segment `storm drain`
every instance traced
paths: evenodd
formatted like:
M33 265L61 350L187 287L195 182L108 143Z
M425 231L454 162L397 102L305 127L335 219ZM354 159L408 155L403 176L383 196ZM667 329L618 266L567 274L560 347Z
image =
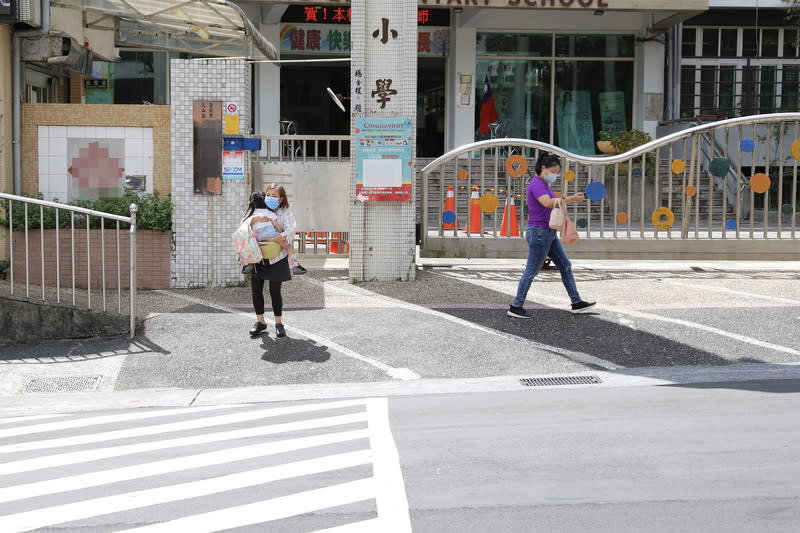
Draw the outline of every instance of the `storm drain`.
M578 376L556 377L534 378L526 378L520 379L521 384L525 386L552 386L577 385L598 384L603 382L598 376L589 376Z
M30 379L26 384L24 388L24 392L29 393L49 393L72 392L91 392L96 390L101 382L102 376L77 376L38 377Z

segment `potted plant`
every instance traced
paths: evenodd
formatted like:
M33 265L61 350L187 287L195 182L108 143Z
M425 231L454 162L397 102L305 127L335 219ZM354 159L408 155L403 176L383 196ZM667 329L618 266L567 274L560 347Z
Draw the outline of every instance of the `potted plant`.
M653 140L649 134L643 131L637 129L633 129L622 133L610 141L617 153L624 153L634 149ZM645 158L646 164L646 169L645 174L649 177L654 177L655 157L655 153L647 153ZM627 171L627 165L623 168L623 164L619 164L620 172ZM633 164L634 168L641 167L641 162L634 162ZM641 157L637 159L641 161Z
M618 152L616 150L611 142L616 138L616 129L617 128L613 127L607 130L600 130L598 134L598 140L596 144L598 148L602 153L612 155Z

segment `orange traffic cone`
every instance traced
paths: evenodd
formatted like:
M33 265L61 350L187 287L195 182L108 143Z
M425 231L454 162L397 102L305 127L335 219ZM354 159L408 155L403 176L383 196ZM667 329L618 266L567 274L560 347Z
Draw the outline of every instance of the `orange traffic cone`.
M482 211L480 205L479 195L477 186L473 186L473 188L470 199L469 226L468 230L465 223L464 231L468 233L480 233L481 229Z
M447 222L443 224L443 229L453 229L457 226L457 221L455 211L455 200L453 186L448 184L448 190L446 195L445 204L443 215L443 220L452 220L452 222L447 223ZM448 211L452 212L452 215L444 216Z
M513 191L509 191L509 195L507 196L502 219L500 234L500 236L520 236L515 202L513 199Z

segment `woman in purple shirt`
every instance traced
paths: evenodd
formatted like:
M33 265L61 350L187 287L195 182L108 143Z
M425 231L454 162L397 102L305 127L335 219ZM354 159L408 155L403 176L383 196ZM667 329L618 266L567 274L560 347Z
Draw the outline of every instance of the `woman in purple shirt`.
M523 307L528 292L534 277L538 274L546 257L550 257L561 273L562 281L572 303L571 313L585 312L595 305L595 302L587 302L582 300L577 290L571 268L571 264L555 231L549 227L550 213L555 206L557 196L550 187L558 179L561 168L560 159L554 155L542 154L535 164L536 175L532 178L527 190L527 201L529 212L529 219L526 234L529 250L525 271L520 279L516 296L507 313L512 318L532 318L534 314ZM584 201L585 193L579 192L564 199L565 203Z

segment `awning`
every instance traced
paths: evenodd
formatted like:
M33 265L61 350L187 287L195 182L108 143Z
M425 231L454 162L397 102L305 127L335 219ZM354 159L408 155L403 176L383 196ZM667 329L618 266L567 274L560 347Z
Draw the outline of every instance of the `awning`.
M89 29L114 31L116 44L120 47L142 47L212 56L231 57L244 57L250 59L278 59L278 51L258 30L238 5L224 0L51 0L51 6L84 10L85 24Z

